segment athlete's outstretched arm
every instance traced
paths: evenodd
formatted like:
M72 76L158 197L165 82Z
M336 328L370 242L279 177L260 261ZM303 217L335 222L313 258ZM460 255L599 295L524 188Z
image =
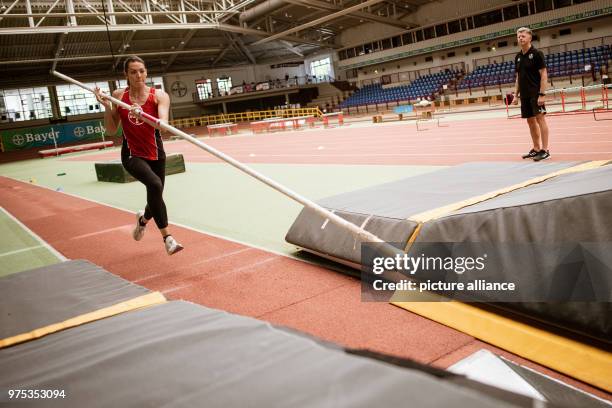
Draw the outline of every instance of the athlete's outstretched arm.
M156 94L158 105L158 118L167 123L169 119L170 100L169 95L165 92L161 90L156 90Z
M104 97L104 95L100 89L96 87L95 90L95 94L97 99L100 104L104 106L105 110L104 115L104 125L106 129L106 134L109 136L116 136L119 125L119 115L117 109L117 107ZM121 96L124 90L115 90L112 94L113 97L117 99L121 99Z

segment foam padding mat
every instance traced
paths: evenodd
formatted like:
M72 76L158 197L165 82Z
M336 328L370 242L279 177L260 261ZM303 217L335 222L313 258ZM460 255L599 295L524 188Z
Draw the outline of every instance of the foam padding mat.
M127 172L119 159L107 162L99 163L95 163L95 168L98 181L125 183L136 181L137 180ZM183 155L181 154L171 154L167 156L166 161L165 174L170 175L185 172L186 170Z
M97 319L164 301L163 296L125 280L87 261L81 260L73 260L10 275L0 278L0 348L34 338L78 324L82 324L92 319Z
M475 408L532 407L534 400L488 387L466 386L466 382L453 374L437 375L417 369L403 367L349 353L337 346L321 343L309 337L274 327L268 323L207 308L181 301L174 301L97 321L63 331L29 342L0 350L0 389L26 385L32 389L65 389L65 399L45 401L46 406L77 407L123 407L127 406L174 407L301 407L338 406L349 407L404 406L408 400L413 407L463 406ZM39 406L40 401L20 401L19 407Z

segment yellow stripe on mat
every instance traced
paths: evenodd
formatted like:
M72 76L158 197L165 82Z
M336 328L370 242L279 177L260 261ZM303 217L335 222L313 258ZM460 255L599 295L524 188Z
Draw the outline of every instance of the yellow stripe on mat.
M454 301L447 302L390 302L392 304L465 333L500 348L598 387L608 392L612 392L612 353L528 325L478 308L467 304Z
M0 340L0 348L6 347L43 337L49 334L95 321L123 313L167 302L165 298L160 292L153 292L142 296L138 297L104 308L88 313L77 316L64 321L39 328L29 332L10 337Z
M474 205L479 203L516 190L527 187L534 184L540 183L552 178L562 175L585 171L601 167L611 162L608 160L594 161L584 163L524 181L520 183L509 186L461 201L413 215L407 218L409 220L422 223L445 216L468 206Z

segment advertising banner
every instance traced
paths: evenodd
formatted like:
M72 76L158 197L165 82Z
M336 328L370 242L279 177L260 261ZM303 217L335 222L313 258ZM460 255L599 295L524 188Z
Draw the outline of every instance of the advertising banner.
M77 142L81 140L101 140L105 132L104 124L102 120L94 120L90 121L60 124L0 131L4 151L10 151L40 147L52 145L58 145Z

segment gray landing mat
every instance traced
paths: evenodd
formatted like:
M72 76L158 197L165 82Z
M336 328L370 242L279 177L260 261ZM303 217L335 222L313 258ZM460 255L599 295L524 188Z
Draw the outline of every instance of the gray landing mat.
M85 260L74 260L13 274L0 279L0 340L65 320L147 294L149 290L125 280Z
M608 408L612 407L611 403L563 383L547 376L515 363L506 359L501 359L504 363L519 375L541 394L548 401L554 403L571 407L590 408Z
M496 272L500 281L522 281L530 284L522 286L541 292L576 293L578 288L590 288L601 302L589 301L553 303L520 302L502 305L514 311L610 344L612 339L612 234L612 164L591 170L560 176L495 198L460 210L443 218L425 223L416 242L485 242L498 243L500 251L518 249L512 245L530 243L528 249L533 251L531 257L521 256L515 251ZM524 299L535 299L534 294Z
M320 200L319 204L335 212L340 216L364 228L387 242L407 242L417 224L406 220L410 216L506 187L576 165L578 163L535 163L479 162L464 164L425 174L346 193ZM300 213L290 228L286 236L288 242L320 254L357 264L361 261L360 241L356 241L351 234L331 223L327 223L323 229L325 219L305 207Z
M532 407L533 402L524 398L503 398L498 394L460 385L418 370L402 368L375 360L348 354L343 351L256 320L177 301L126 313L53 334L37 340L0 350L0 388L55 389L65 390L66 399L43 402L44 406L79 407L267 407L384 407L399 406L422 407ZM23 401L13 405L20 407L40 407L42 401Z
M495 244L507 262L494 271L498 281L522 282L520 301L503 304L505 309L609 344L612 333L612 253L609 249L612 241L612 164L578 173L559 176L462 209L439 219L424 223L416 242L470 242ZM399 181L340 195L322 201L327 207L349 212L339 214L360 225L372 214L365 228L388 242L399 242L403 248L417 223L394 217L405 217L559 170L576 163L548 163L549 166L539 167L540 163L471 163ZM358 265L361 263L361 246L350 234L329 223L322 229L323 219L305 209L300 214L287 234L286 240L313 252ZM518 256L512 244L523 245L523 254L533 249L533 256ZM500 299L481 298L477 300L494 302ZM542 300L556 298L554 305ZM469 279L478 278L471 272Z

